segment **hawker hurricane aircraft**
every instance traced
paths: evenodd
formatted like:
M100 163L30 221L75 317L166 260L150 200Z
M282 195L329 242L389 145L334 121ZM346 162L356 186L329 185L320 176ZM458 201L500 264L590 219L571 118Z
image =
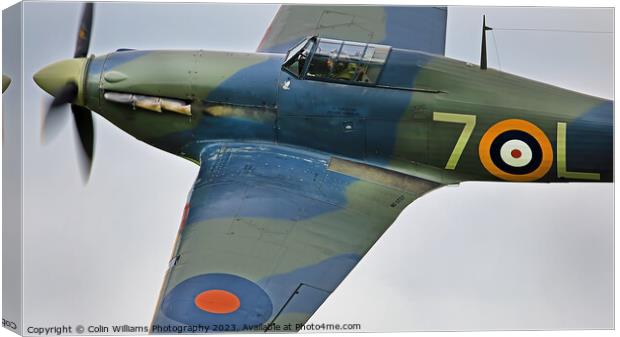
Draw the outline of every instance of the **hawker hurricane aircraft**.
M49 65L34 75L36 83L55 98L46 116L46 126L70 104L88 168L94 151L93 111L141 141L200 165L199 174L189 195L154 317L153 326L214 327L219 330L274 330L278 327L300 328L338 286L407 205L431 190L465 181L560 182L613 182L613 102L504 73L444 56L447 8L430 7L282 6L255 53L246 53L200 50L119 50L101 56L88 55L94 6L87 4L83 13L74 57Z

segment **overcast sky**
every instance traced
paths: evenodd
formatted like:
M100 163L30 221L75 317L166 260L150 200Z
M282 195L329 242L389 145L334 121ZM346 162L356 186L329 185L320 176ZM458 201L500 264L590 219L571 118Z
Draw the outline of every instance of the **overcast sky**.
M609 184L538 184L467 183L434 191L410 206L311 320L315 322L359 322L367 330L552 329L613 327L613 186ZM29 79L42 66L72 56L81 5L75 3L25 3L24 85L25 179L24 277L26 325L59 324L146 324L150 322L188 192L198 171L197 166L135 140L100 117L96 117L96 153L89 185L82 186L76 161L75 133L68 117L62 133L47 145L39 144L41 107L50 98ZM273 5L236 5L105 3L96 6L91 52L99 55L120 48L153 49L212 49L242 51L254 51L278 7ZM489 66L598 96L613 98L613 34L604 33L580 33L495 30L489 37ZM614 11L608 9L506 8L450 7L446 56L478 63L481 14L486 13L489 26L501 28L536 28L612 32Z

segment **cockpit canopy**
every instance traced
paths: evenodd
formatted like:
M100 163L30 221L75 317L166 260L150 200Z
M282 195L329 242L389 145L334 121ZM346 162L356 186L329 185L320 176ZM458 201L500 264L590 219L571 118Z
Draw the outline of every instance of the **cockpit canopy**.
M298 78L351 83L362 84L376 84L390 51L390 47L382 45L344 41L324 38L312 37L306 39L291 49L288 53L282 68Z

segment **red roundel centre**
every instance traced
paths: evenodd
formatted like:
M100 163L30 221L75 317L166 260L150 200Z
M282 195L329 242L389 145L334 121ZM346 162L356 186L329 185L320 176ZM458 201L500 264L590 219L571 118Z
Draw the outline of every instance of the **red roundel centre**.
M512 157L517 159L521 157L522 156L522 152L521 151L517 149L513 149L511 152L511 155Z
M240 307L240 301L238 297L232 293L224 290L215 289L205 291L197 295L194 300L195 305L200 309L207 312L215 314L226 314L234 312Z

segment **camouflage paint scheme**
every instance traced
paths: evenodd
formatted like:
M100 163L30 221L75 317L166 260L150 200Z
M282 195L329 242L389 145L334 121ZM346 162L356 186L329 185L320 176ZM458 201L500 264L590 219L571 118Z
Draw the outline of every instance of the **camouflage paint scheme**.
M613 102L577 93L442 56L445 39L445 9L426 7L418 8L283 6L256 53L238 53L203 51L119 51L81 61L81 103L143 142L200 164L200 173L191 191L154 318L153 325L209 326L211 331L261 329L272 323L294 331L312 315L408 204L434 188L463 181L613 181ZM282 69L286 50L308 35L390 44L392 48L376 86L346 84L297 78ZM506 175L484 165L486 147L513 125L536 139L542 152L536 175ZM191 105L191 116L166 111L156 112L106 100L107 91L183 100ZM239 299L238 308L225 314L200 309L196 297L212 288L227 291ZM351 17L358 18L356 25L337 25L341 21ZM420 33L409 24L433 28L413 37L409 34Z

